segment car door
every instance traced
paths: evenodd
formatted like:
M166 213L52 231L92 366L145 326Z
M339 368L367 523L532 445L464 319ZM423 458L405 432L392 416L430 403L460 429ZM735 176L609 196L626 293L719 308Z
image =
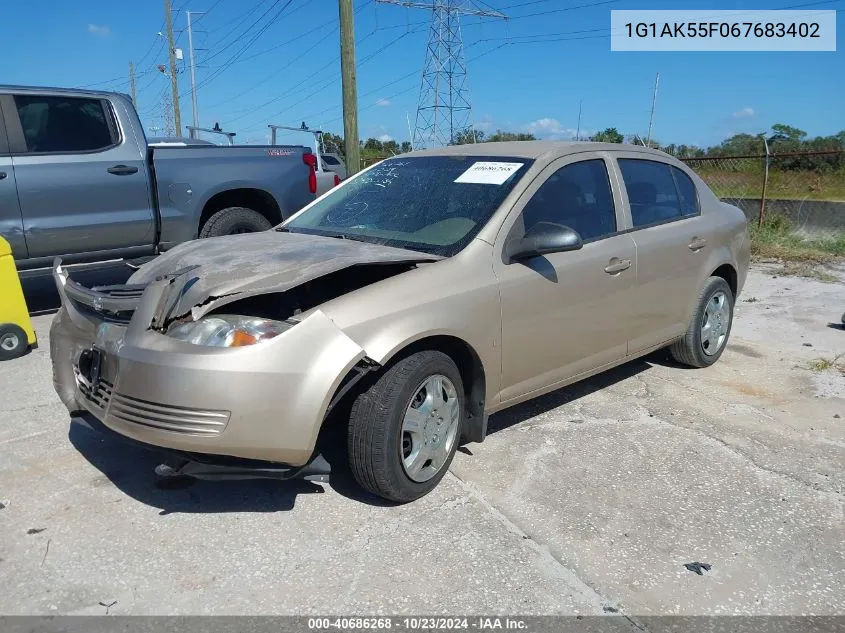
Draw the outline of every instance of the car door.
M493 269L499 280L502 312L502 403L570 379L625 358L627 351L626 313L633 294L636 269L636 252L632 238L626 234L618 186L611 186L612 171L608 170L608 156L603 153L589 153L565 157L550 163L526 190L498 235ZM584 242L582 249L531 258L520 262L508 263L503 254L510 240L517 239L538 222L550 222L564 225L576 230Z
M2 96L24 230L30 258L101 252L119 253L123 249L153 244L154 236L154 219L143 143L120 126L111 103L105 99L57 94L18 93Z
M637 297L629 315L630 340L628 353L635 355L676 338L687 329L691 309L698 294L702 268L706 259L708 232L705 219L701 217L696 188L689 176L681 169L656 157L633 152L619 152L615 156L631 220L631 235L637 247Z
M19 260L26 258L27 252L23 229L23 224L18 201L15 176L8 145L5 129L2 107L0 107L0 235L8 241L11 247L14 259Z

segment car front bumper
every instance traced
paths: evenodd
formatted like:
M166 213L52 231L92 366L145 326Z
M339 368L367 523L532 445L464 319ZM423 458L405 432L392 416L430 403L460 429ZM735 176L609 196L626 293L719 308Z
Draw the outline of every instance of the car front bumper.
M147 445L179 452L228 456L297 466L305 464L313 457L317 437L332 398L345 378L366 353L319 310L269 342L250 347L223 349L200 346L176 340L150 328L153 316L169 290L167 281L155 282L144 289L128 322L109 321L97 308L97 290L87 291L68 279L57 265L56 279L63 305L52 323L50 341L55 389L71 413L86 411L116 433Z

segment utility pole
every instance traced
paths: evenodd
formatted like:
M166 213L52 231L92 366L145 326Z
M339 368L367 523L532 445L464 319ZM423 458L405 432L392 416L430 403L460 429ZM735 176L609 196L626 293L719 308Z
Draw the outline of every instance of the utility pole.
M175 130L175 134L178 138L182 136L181 125L181 118L179 104L177 73L176 62L176 54L172 22L171 4L171 0L164 0L164 4L169 53L169 64L172 95L173 115Z
M130 93L133 105L137 110L136 90L135 85L134 67L134 63L130 60L129 65Z
M189 56L190 72L191 88L192 110L192 122L195 129L198 125L198 109L196 91L195 68L194 48L192 38L192 28L191 15L199 15L205 12L196 12L186 11L187 21L187 30L189 46Z
M579 108L577 124L576 137L576 141L580 141L580 129L582 109L582 100L579 100Z
M348 174L350 176L360 171L360 151L358 131L356 74L355 62L353 11L352 0L339 0L340 44L341 61L345 156Z
M652 133L653 121L658 90L659 80L659 71L656 76L653 94L653 99L652 103L647 136L646 146L650 147L651 137Z

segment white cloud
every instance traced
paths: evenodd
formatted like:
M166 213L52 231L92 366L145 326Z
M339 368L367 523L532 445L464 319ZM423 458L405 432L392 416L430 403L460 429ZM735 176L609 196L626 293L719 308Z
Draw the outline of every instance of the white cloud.
M107 36L111 34L110 28L106 25L88 24L87 29L89 33L98 36Z
M390 135L386 134L383 134L376 139L383 143L388 142L393 140L393 139Z
M742 109L733 113L732 116L735 118L747 118L754 117L756 113L752 107L746 107Z
M391 105L391 101L382 97L375 102L375 105L382 107L387 107Z
M529 132L540 138L558 139L573 138L577 131L573 128L564 127L558 120L549 117L545 117L526 124L525 129Z
M476 120L473 127L477 130L484 132L490 132L493 128L493 119L489 114L485 114L480 120Z

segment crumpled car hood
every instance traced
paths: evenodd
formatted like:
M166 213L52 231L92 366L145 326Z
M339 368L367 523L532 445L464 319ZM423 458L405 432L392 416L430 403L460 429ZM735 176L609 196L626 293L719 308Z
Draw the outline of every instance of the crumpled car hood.
M443 257L403 249L349 240L297 233L270 231L257 233L200 239L179 245L144 265L129 278L128 284L147 284L157 279L188 268L187 280L168 311L173 317L193 312L194 318L226 301L214 301L226 297L238 298L273 292L282 292L306 282L353 265L408 262L433 262ZM199 311L194 308L202 304L207 308Z

